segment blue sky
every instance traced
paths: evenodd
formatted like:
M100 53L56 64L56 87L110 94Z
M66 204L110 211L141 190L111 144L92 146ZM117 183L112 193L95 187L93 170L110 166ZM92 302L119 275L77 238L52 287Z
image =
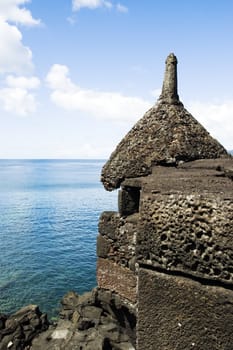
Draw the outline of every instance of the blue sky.
M233 0L227 0L137 0L30 0L0 0L0 158L107 158L124 135L157 99L162 83L166 56L171 52L175 53L178 59L178 81L179 95L186 108L228 149L233 149Z

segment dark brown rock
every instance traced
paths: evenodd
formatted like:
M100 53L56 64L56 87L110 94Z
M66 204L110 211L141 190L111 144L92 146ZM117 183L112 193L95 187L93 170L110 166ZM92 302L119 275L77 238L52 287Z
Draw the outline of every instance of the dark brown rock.
M132 307L131 310L116 294L109 291L98 289L92 291L81 296L74 292L68 292L62 301L62 309L65 305L66 310L70 309L73 315L67 319L59 319L56 326L50 326L49 330L43 333L33 340L31 350L111 350L117 349L120 350L134 350L132 343L135 339L135 328L136 324L135 315L135 311Z
M8 317L1 317L0 342L0 350L4 350L8 349L15 350L22 350L29 346L34 337L35 337L42 332L48 329L49 325L46 314L42 314L37 305L29 305L22 308L18 311L12 315Z
M7 316L3 314L0 314L0 330L4 329L5 327L5 323L7 319Z

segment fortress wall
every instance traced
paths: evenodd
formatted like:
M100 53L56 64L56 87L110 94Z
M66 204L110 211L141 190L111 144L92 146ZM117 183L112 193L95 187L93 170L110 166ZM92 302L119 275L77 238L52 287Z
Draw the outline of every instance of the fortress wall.
M134 305L137 319L136 341L138 350L147 349L171 350L196 349L232 349L233 339L233 210L233 159L203 160L186 163L175 167L156 166L151 175L145 177L126 179L122 184L118 199L120 212L104 212L100 218L97 245L97 278L99 287L114 292L124 300Z

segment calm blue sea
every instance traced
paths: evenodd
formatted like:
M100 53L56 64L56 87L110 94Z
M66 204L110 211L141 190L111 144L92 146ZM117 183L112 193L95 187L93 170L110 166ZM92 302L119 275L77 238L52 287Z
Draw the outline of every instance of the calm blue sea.
M80 293L90 290L96 285L96 236L98 232L98 218L103 210L116 210L117 201L115 192L111 193L105 191L99 180L101 171L104 161L98 160L0 160L0 313L10 313L29 303L38 304L43 312L47 312L50 317L57 314L60 300L67 291L74 290Z

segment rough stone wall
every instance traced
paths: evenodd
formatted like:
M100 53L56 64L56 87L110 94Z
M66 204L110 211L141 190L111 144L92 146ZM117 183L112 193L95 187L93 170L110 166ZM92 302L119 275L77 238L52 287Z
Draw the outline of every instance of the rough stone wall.
M115 293L135 307L137 320L137 330L136 334L137 350L147 349L174 350L201 349L232 350L233 338L232 316L233 309L233 159L200 160L181 164L176 167L158 166L154 167L150 176L126 179L122 183L118 198L119 212L105 212L101 215L97 243L97 278L99 287Z
M136 291L137 281L135 273L135 256L136 244L137 222L138 215L137 214L126 217L121 216L120 213L114 212L103 212L99 221L99 234L97 238L97 254L98 258L97 263L97 278L98 286L101 288L107 289L117 293L127 300L132 303L136 303Z

